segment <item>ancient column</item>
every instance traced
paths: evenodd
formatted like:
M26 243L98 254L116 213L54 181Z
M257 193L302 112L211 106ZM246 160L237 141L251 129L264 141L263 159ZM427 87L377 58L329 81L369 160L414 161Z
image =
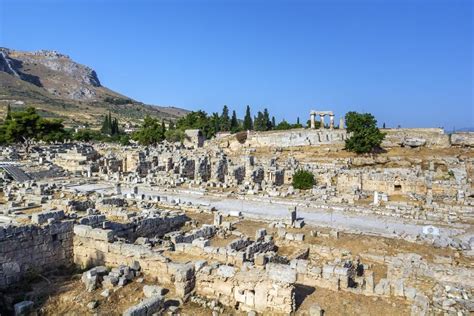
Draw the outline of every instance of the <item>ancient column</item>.
M315 129L315 115L316 115L313 111L311 112L310 113L310 123L311 129Z
M345 118L341 117L339 123L339 129L343 129L345 128L344 126L345 124L344 119Z
M324 116L325 116L324 114L320 114L320 129L324 129Z
M329 124L330 129L334 129L334 115L330 115L329 118L330 116L330 126Z

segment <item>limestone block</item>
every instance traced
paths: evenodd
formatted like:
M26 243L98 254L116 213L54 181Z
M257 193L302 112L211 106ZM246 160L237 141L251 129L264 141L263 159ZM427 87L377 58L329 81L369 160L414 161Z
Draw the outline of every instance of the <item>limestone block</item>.
M123 316L146 316L151 315L157 312L162 308L164 301L163 297L159 296L154 296L144 300L138 304L127 309L123 314Z
M162 287L155 285L144 285L143 290L145 297L149 298L153 296L158 296L156 295L163 296L165 293L166 289Z
M27 316L31 313L33 312L34 302L30 301L21 301L23 302L16 303L14 306L14 308L15 316Z
M404 283L403 279L398 279L391 282L392 291L393 295L398 296L404 296Z
M175 281L179 282L183 282L194 278L194 265L192 264L178 263L177 263L172 262L168 263L168 269L171 274L174 275Z
M334 275L335 274L341 277L347 277L349 274L349 270L348 268L340 267L335 267L334 271Z
M324 311L318 304L314 304L310 306L309 311L309 316L322 316L324 315Z
M258 254L254 257L254 261L255 265L260 266L264 266L267 262L267 256L266 258L265 254L261 253L262 254Z
M232 278L235 274L237 269L231 266L224 265L220 265L217 270L217 275L218 275L225 278Z
M376 285L374 290L375 294L379 295L383 295L387 296L390 295L390 283L387 279L383 278L382 278L377 285Z
M292 233L286 233L285 235L285 239L288 240L292 241L293 239L294 241L294 234Z
M267 273L270 279L274 280L275 281L286 283L291 283L291 284L296 282L296 270L293 269L288 265L273 263L268 263L266 266Z
M406 288L405 288L404 292L405 296L408 300L413 301L415 299L417 292L416 288L410 287Z
M304 234L300 233L296 233L294 234L293 234L295 242L296 241L303 241L305 236Z
M198 272L207 264L207 261L205 260L199 260L194 262L194 269L197 273Z
M221 294L225 296L229 296L230 297L234 291L234 288L232 282L228 281L225 281L221 279L216 279L214 282L213 287L216 292Z
M203 249L206 247L210 246L210 242L208 239L200 238L199 238L192 241L192 245L197 247Z
M402 145L406 147L412 147L412 148L424 146L426 143L427 142L426 139L418 137L408 137L403 140Z
M58 210L60 211L47 211L39 213L36 213L32 215L31 221L36 224L41 224L45 223L50 219L59 220L64 219L65 215L64 211L62 210Z

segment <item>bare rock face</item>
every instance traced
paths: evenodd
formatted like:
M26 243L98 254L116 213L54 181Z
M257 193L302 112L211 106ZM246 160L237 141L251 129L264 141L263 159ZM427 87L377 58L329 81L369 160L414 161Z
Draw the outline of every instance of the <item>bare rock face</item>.
M40 87L44 87L47 91L57 97L75 100L91 101L96 99L97 95L97 88L102 86L95 71L88 67L75 62L69 56L53 51L42 50L34 52L25 52L2 48L0 50L0 70L28 82Z

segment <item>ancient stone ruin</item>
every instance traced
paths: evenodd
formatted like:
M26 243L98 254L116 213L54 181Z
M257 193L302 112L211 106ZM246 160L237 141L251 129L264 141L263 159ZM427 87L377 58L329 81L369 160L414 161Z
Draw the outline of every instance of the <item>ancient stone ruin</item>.
M342 150L347 134L342 120L336 129L332 111L310 111L311 128L268 132L249 132L245 141L237 140L235 134L204 141L199 131L189 131L186 144L166 143L152 147L76 143L54 144L34 144L27 153L20 147L0 147L2 183L0 222L0 313L20 315L43 314L115 314L130 315L177 314L320 315L339 315L348 310L353 314L374 315L467 315L474 312L473 298L474 276L473 262L474 174L473 135L469 133L448 135L437 129L412 129L386 130L385 153L375 156L352 156ZM308 190L298 190L292 186L293 173L301 169L310 171L316 179L314 187ZM316 116L320 116L321 129L314 129ZM328 129L324 123L324 116L329 116Z

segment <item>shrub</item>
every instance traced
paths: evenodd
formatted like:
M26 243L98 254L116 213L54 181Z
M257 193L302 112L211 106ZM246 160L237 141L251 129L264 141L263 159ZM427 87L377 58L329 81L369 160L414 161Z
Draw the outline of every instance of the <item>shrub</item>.
M297 170L293 176L293 180L292 184L294 188L304 190L311 189L315 183L314 175L310 172L305 170Z

